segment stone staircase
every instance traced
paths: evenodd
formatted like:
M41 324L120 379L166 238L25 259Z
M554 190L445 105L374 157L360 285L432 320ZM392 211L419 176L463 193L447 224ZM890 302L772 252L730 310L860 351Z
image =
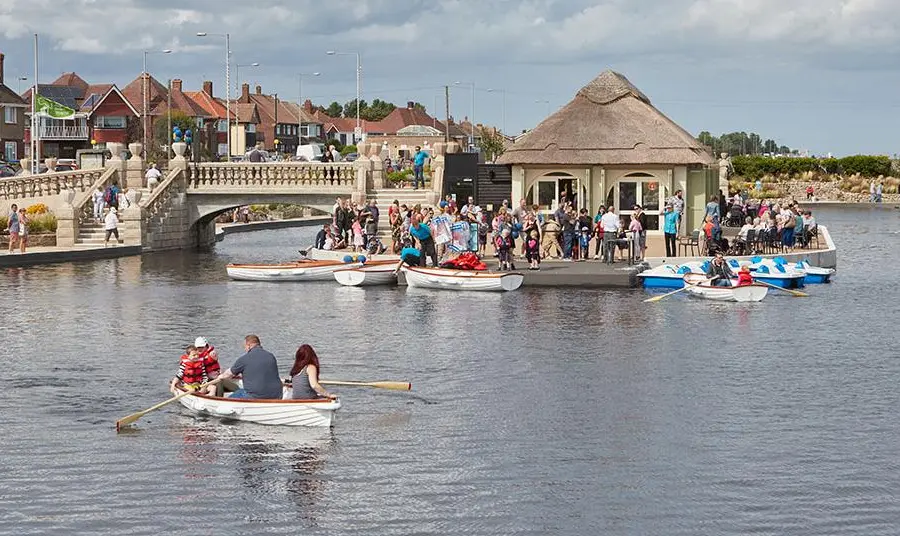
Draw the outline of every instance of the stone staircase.
M98 223L92 220L79 226L78 234L74 242L79 245L103 245L105 237L105 231L103 222ZM118 229L120 237L119 244L124 243L123 236L126 225L120 213L119 218ZM148 188L140 188L141 199L146 199L150 192ZM115 237L111 237L111 241L115 241Z
M370 190L367 194L367 199L376 199L379 210L378 232L377 237L388 246L391 241L391 234L390 221L388 213L390 206L394 200L399 201L400 205L406 204L410 209L417 204L427 205L425 195L426 190L421 189L415 190L408 188L389 188L385 189Z

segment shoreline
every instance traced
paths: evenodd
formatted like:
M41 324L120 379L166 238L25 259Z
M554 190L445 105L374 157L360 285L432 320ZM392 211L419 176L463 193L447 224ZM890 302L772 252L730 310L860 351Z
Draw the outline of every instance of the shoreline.
M140 255L144 252L142 246L125 246L119 245L108 247L97 246L78 248L36 247L33 251L29 251L24 254L15 253L11 254L5 253L0 256L0 267L24 267L73 262L84 262Z
M331 221L331 216L306 216L308 217L290 219L258 221L245 223L234 223L216 224L216 242L221 242L229 234L253 232L259 231L303 227L318 225Z

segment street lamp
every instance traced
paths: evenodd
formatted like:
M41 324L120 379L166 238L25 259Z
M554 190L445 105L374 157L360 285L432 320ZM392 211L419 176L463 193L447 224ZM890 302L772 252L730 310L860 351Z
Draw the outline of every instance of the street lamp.
M486 89L490 93L497 92L501 93L502 99L502 118L501 127L503 132L507 131L505 127L506 111L506 93L505 89Z
M354 143L357 143L357 136L361 137L362 133L360 118L360 85L361 73L360 56L358 52L347 52L327 51L326 55L339 55L356 56L356 128L354 134Z
M311 76L316 77L320 76L320 72L315 72L311 73L298 73L299 84L298 91L298 133L297 131L298 139L298 149L302 142L302 115L303 111L302 90L302 82L304 76Z
M17 78L17 94L21 94L21 82L23 81L27 81L28 77L21 76Z
M173 50L165 49L166 50L143 51L143 67L141 76L142 80L142 139L144 155L148 155L148 146L147 141L148 127L147 123L148 107L148 96L149 74L147 70L147 56L150 54L171 54Z
M227 137L226 135L227 152L226 157L230 162L231 154L231 135L230 120L231 116L230 111L230 58L231 54L230 45L230 33L219 33L197 32L196 36L200 37L217 36L225 38L225 73L226 99L226 116L228 120Z
M465 82L457 81L453 83L456 85L466 85L471 86L472 91L471 110L471 127L470 150L474 147L475 143L475 82Z

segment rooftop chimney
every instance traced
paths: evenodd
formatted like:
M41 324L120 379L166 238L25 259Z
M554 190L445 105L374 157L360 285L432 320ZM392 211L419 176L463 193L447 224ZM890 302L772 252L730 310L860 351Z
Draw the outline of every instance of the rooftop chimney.
M172 87L172 91L180 93L182 92L182 80L180 79L174 79L171 81Z
M261 95L262 94L262 90L260 85L256 85L255 90L255 91L257 95Z
M242 91L241 92L241 98L240 98L243 103L249 103L249 84L245 83L243 83L241 87Z
M311 100L307 98L303 104L303 108L308 112L310 112L313 110L313 106Z
M412 109L415 107L415 103L412 101L408 101L407 106L408 109Z
M211 98L213 97L213 86L211 81L204 81L202 86L203 90L204 93Z
M0 53L0 84L1 86L4 82L4 57L5 57L3 53Z

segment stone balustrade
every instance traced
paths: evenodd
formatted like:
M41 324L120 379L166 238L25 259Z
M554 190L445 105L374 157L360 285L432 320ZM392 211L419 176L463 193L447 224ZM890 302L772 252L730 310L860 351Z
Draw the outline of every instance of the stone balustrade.
M352 163L270 162L272 163L202 163L189 165L187 190L196 192L245 188L262 189L294 189L298 188L321 189L352 189L356 187L357 173Z
M77 220L76 233L78 228L87 223L93 220L93 192L98 188L105 193L107 187L111 185L114 181L118 182L119 178L118 169L109 167L101 170L96 179L85 191L78 193L69 201L72 205Z
M0 199L7 200L29 199L59 195L67 190L73 190L76 195L90 190L99 177L104 173L104 169L90 169L86 170L69 171L24 175L0 179Z
M157 185L147 199L140 203L141 208L145 210L148 217L152 218L160 216L169 208L172 197L183 192L182 171L180 168L170 169L161 183Z

